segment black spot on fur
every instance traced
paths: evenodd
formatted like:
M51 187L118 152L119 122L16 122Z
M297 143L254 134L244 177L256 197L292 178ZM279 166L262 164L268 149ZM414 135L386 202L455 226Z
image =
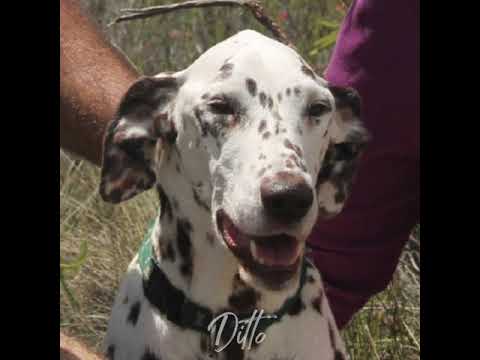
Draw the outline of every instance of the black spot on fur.
M307 169L303 162L298 159L294 154L292 154L289 156L289 160L291 160L297 167L306 172L307 170Z
M225 126L226 120L229 117L223 117L221 118L213 124L211 124L203 119L204 110L202 110L197 105L194 109L194 114L200 128L202 137L206 137L209 133L214 139L218 137L221 129Z
M265 154L261 153L259 156L259 160L261 160L266 159L266 158Z
M265 93L264 92L260 92L259 97L260 103L263 108L265 108L267 100L267 97Z
M112 344L107 347L106 356L107 360L114 360L115 350L115 345Z
M335 204L336 203L343 203L346 199L346 193L343 187L344 186L340 186L334 197Z
M200 349L202 353L207 353L208 349L208 344L210 340L208 337L202 334L200 336Z
M301 91L300 88L296 87L294 87L294 92L296 96L300 96Z
M271 96L268 96L268 100L267 98L268 104L268 108L271 110L273 107L273 100Z
M164 217L165 213L170 221L173 219L173 214L171 205L167 195L166 194L163 189L161 185L157 185L157 191L159 196L161 212L160 217L161 220Z
M259 133L263 132L265 130L266 126L266 120L262 120L260 123L258 130Z
M231 295L228 300L231 307L236 311L242 313L249 312L254 310L258 300L260 299L260 294L251 288L245 288Z
M241 345L239 344L234 340L223 350L226 354L224 359L231 360L243 360L244 356L244 353L242 349L241 350ZM225 341L229 340L228 338L223 341ZM256 342L253 342L252 347L253 345Z
M175 197L172 197L171 202L173 206L173 209L177 210L179 209L179 205L178 202Z
M267 131L267 132L264 133L262 137L266 140L267 139L271 136L271 133Z
M267 169L263 168L258 172L258 177L261 177L265 174L266 170Z
M328 88L331 92L335 99L336 106L337 110L345 109L346 108L350 108L354 116L360 117L361 100L359 94L355 89L348 87L338 87L329 85Z
M141 305L139 301L136 301L131 307L127 318L127 322L129 322L134 326L136 325L140 313L141 307Z
M286 95L289 96L290 96L291 92L291 90L292 89L288 88L286 90Z
M210 95L208 92L204 94L201 96L201 99L205 99L204 100L209 98L210 96Z
M170 121L170 125L169 129L171 129L163 135L162 138L167 142L170 144L174 144L178 135L178 133L176 129L175 124L173 121L169 120Z
M140 359L141 360L161 360L161 358L156 356L156 355L147 348L144 353Z
M326 182L331 177L333 169L335 162L335 146L329 146L325 154L322 165L317 177L317 191L319 186L320 185Z
M283 94L279 93L277 95L278 102L280 103L282 100L282 95Z
M254 97L257 95L257 85L255 81L256 80L250 79L252 78L248 78L247 77L246 82L247 89L251 96Z
M296 127L297 132L299 135L303 135L303 131L300 125L297 125L297 129Z
M201 134L203 137L207 136L209 128L209 124L208 123L203 121L202 119L203 111L199 107L195 107L194 110L194 114L196 119L199 124L201 130Z
M233 69L234 65L231 63L224 63L220 69L219 68L221 75L220 73L220 78L222 79L226 79L230 77L232 74Z
M322 314L322 308L323 294L322 292L319 296L312 300L312 306L321 316Z
M233 63L231 63L225 62L221 67L219 70L222 71L228 71L233 70L233 66L234 67Z
M206 234L206 238L208 243L213 244L214 242L214 235L212 233L208 232Z
M306 75L312 79L315 80L315 76L312 70L309 68L304 64L303 64L301 68L301 71Z
M162 260L170 261L174 262L176 257L175 251L174 250L173 245L171 241L168 241L168 242L164 250L161 251Z
M241 279L240 275L238 272L234 274L233 281L233 290L236 291L246 286L245 282Z
M191 262L187 263L185 263L180 266L180 270L182 274L190 279L192 275L193 271L193 267Z
M194 200L197 204L198 205L202 208L208 212L210 211L210 208L207 203L204 202L200 197L196 189L194 188L192 188L193 196Z
M288 314L292 316L298 315L301 311L305 309L305 306L301 298L302 297L297 297L294 303L288 311Z
M176 79L172 77L154 78L156 77L142 77L135 83L131 87L121 100L117 114L119 118L123 117L136 111L143 106L143 109L149 111L157 107L162 102L167 101L166 92L164 96L157 96L158 89L163 88L168 92L177 89L178 85Z
M299 146L296 145L291 143L289 140L290 139L285 139L284 142L284 146L288 148L295 152L296 155L301 158L303 155L302 151Z
M189 278L191 278L193 268L192 257L192 246L190 238L190 233L192 229L190 223L186 220L178 220L177 225L177 246L181 257L183 261L180 268L183 275Z
M214 174L215 184L214 197L214 201L216 205L220 205L223 201L223 197L226 186L226 182L225 178L221 172L217 169Z
M307 282L310 283L314 283L315 281L313 276L309 274L308 274L306 278Z
M164 112L159 114L154 117L153 122L154 135L160 137L167 142L172 144L176 141L177 133L175 125L171 118L170 119L168 113ZM152 145L154 144L152 141Z

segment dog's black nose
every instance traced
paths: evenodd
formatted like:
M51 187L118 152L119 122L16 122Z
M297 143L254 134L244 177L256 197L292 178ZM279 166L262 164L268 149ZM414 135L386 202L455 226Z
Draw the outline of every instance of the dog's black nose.
M271 177L267 177L262 180L260 188L262 203L267 214L276 221L286 224L290 224L299 221L306 215L312 204L313 200L313 193L312 189L301 176L286 172L280 172Z

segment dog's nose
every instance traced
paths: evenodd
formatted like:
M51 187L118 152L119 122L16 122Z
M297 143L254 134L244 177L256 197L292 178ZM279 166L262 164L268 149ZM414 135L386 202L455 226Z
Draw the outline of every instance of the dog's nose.
M267 214L275 220L285 224L289 224L297 222L303 218L311 207L313 200L313 193L312 189L305 181L303 177L287 172L279 172L273 176L264 178L261 182L260 188L262 203Z

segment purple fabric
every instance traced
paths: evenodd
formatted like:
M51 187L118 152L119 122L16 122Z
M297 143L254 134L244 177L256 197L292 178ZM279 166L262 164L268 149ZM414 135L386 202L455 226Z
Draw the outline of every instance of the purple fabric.
M313 258L326 283L327 292L338 326L343 327L371 296L385 288L390 281L403 247L413 227L419 220L419 136L420 108L419 87L419 0L354 0L348 14L344 20L335 49L326 72L326 78L332 85L351 86L358 90L362 98L362 115L364 123L372 135L372 140L364 154L351 195L342 213L330 221L320 222L316 225L309 241L318 248L313 254Z

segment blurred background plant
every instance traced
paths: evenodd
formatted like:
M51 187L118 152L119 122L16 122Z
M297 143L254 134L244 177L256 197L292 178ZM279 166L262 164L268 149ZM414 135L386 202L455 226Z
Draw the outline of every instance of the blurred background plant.
M187 66L209 47L241 30L250 28L268 35L268 31L243 9L236 7L225 7L185 10L148 19L121 23L107 28L107 24L120 14L119 9L142 7L171 3L176 1L128 0L82 0L106 31L110 40L126 53L141 72L148 75L167 70L178 70ZM351 1L329 0L321 1L299 0L262 1L265 8L286 32L289 38L294 40L298 50L318 70L322 70L327 61L331 48L334 44L340 23L344 16Z
M114 207L101 201L98 195L99 169L86 162L77 160L61 151L60 162L60 246L61 258L60 326L66 333L77 337L98 350L101 345L117 287L144 234L148 221L153 217L158 206L155 194L147 192L128 202ZM182 70L209 47L241 30L249 28L271 35L242 8L218 8L185 10L144 20L137 20L106 27L119 14L121 8L136 8L171 3L176 1L126 0L81 0L106 33L108 39L126 54L141 73L151 75L164 71ZM420 226L416 226L404 251L393 281L385 291L374 297L354 319L343 333L352 359L398 359L407 360L420 358L420 322L419 317L420 295ZM333 0L316 1L302 0L277 0L262 2L267 11L281 26L301 54L322 75L336 40L340 24L346 13L351 1Z

